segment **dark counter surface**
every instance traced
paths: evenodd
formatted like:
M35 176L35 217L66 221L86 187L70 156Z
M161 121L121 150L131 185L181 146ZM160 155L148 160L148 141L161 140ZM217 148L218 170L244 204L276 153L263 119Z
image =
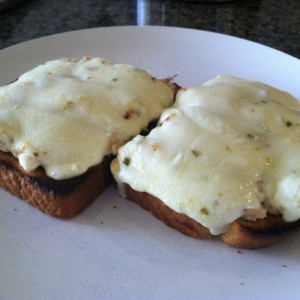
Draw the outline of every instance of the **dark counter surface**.
M14 6L0 10L0 49L28 40L40 37L63 32L82 29L98 27L130 25L154 25L192 28L222 33L250 40L278 49L300 59L300 0L242 0L233 2L215 3L205 3L188 1L134 0L123 1L110 0L88 0L84 1L74 0L27 0L23 0Z

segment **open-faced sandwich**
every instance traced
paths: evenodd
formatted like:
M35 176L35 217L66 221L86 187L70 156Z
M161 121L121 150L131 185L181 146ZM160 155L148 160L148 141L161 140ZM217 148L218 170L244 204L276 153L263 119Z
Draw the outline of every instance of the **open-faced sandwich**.
M149 210L158 218L170 226L185 234L198 238L209 238L213 236L220 236L226 244L248 248L259 248L280 240L295 230L300 224L300 103L289 94L258 82L244 80L234 77L220 76L199 87L182 88L178 91L175 104L163 112L157 127L146 136L139 135L119 149L117 158L112 162L111 168L120 192L125 196Z
M53 216L65 218L74 216L81 211L102 192L112 180L109 166L112 156L120 146L145 129L151 121L158 119L163 109L173 103L175 91L171 83L155 79L145 71L125 64L116 64L100 58L86 57L80 60L70 59L61 59L50 61L31 70L22 75L14 82L0 88L0 186L44 212Z

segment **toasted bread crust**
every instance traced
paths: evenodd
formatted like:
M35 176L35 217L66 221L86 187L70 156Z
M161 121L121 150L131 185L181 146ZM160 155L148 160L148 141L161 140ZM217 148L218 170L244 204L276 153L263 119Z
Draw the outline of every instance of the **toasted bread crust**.
M211 238L211 235L208 229L199 223L189 218L184 214L176 212L163 203L161 200L145 192L138 192L134 190L128 185L126 183L125 187L125 191L127 198L136 203L146 210L150 211L153 215L170 227L175 229L186 235L196 238L200 238L205 239Z
M239 219L231 224L227 232L221 235L222 240L228 245L243 248L247 248L252 249L264 247L275 243L280 241L284 239L290 235L298 229L300 225L300 221L292 222L288 223L284 221L280 215L269 215L263 219L258 219L255 221L250 221Z
M226 233L220 235L220 238L228 245L241 248L259 248L264 247L279 241L285 238L294 232L300 225L300 221L288 223L284 221L280 215L274 216L269 214L266 218L253 221L248 221L241 219L234 221L230 226ZM206 239L211 238L212 236L207 228L184 214L176 212L167 206L159 199L145 192L138 192L134 190L128 185L126 183L125 188L126 196L131 200L152 213L156 217L169 226L184 234L195 238Z
M55 217L64 218L74 217L91 203L111 182L111 175L109 171L110 157L106 157L101 164L90 168L87 172L82 175L66 180L56 180L48 177L42 167L30 173L24 171L18 162L18 160L9 153L0 151L0 186L7 191L45 213Z

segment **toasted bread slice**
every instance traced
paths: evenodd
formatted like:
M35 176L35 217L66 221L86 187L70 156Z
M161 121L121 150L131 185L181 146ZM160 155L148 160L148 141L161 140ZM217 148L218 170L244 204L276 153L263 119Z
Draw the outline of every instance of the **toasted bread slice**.
M45 213L55 217L64 218L69 218L75 216L90 204L111 182L111 174L109 171L110 157L106 157L101 164L90 168L87 172L82 175L74 177L70 179L62 180L56 180L47 176L41 167L30 173L26 172L19 164L18 160L11 153L0 151L0 186L7 191Z
M163 112L157 126L146 137L138 136L119 149L117 158L112 162L111 169L121 191L125 187L125 196L149 210L166 224L187 235L198 238L208 238L218 235L228 245L246 248L257 248L266 246L282 239L300 226L299 181L299 172L294 168L299 162L299 126L292 126L299 123L299 102L291 95L259 82L245 80L229 76L219 76L198 87L181 88L177 93L174 105Z
M49 215L64 218L75 216L100 194L111 182L110 164L111 156L115 154L120 146L142 131L147 130L150 122L159 118L160 112L173 103L177 86L172 82L172 78L164 80L156 79L144 70L128 65L114 63L101 58L84 57L80 60L69 58L49 61L23 74L14 82L0 88L0 167L1 187Z
M239 219L233 222L225 233L218 236L228 245L240 248L247 248L251 249L265 247L274 243L282 240L296 231L300 225L300 221L288 223L284 221L280 215L269 215L265 218L254 221L250 221ZM154 216L170 227L184 234L195 238L204 239L208 239L213 237L207 228L184 214L176 212L163 203L161 200L145 192L138 192L134 190L127 184L125 186L125 193L127 198L136 203L146 210L150 211Z

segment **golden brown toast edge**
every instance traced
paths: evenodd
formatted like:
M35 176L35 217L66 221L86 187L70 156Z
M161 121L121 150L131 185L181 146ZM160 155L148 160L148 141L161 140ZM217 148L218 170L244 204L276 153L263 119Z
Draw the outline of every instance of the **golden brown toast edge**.
M8 152L0 151L0 186L5 190L43 212L49 215L60 218L70 218L75 216L88 206L111 182L112 178L109 168L111 157L106 157L101 164L90 168L87 172L82 175L70 179L62 180L56 180L47 176L45 172L41 167L34 171L29 173L24 171L15 157Z
M219 235L225 244L236 247L253 249L258 248L265 247L280 241L292 234L300 227L300 221L288 223L284 221L280 215L274 216L269 214L266 218L253 221L248 221L241 219L234 221L230 226L226 233ZM212 238L213 237L207 228L184 214L176 212L163 203L161 200L145 192L138 192L132 189L129 185L125 184L125 192L128 199L138 204L143 208L149 211L156 217L170 227L184 234L195 238L204 239Z
M242 248L254 249L257 248L265 247L278 242L286 238L293 233L299 228L300 224L300 220L293 222L286 222L282 219L281 215L267 215L267 217L263 219L258 219L255 221L250 221L239 219L232 223L228 229L225 233L221 235L221 239L228 245Z

